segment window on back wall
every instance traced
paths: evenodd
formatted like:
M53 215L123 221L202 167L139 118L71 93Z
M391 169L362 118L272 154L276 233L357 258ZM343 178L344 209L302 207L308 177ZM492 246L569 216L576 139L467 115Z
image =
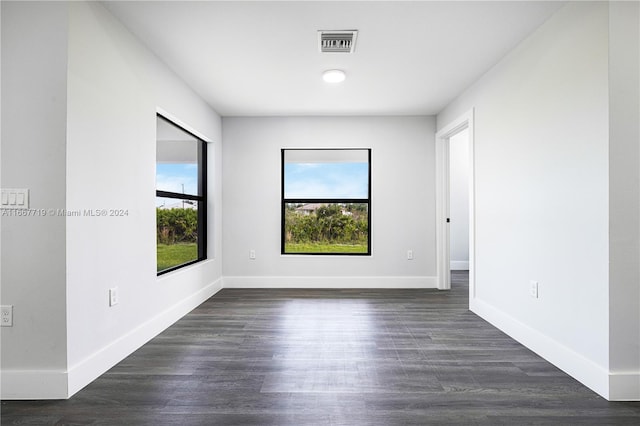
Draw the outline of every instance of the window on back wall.
M370 167L371 149L282 149L282 221L281 254L290 254L371 255L371 210L371 172Z
M197 137L164 118L158 115L157 120L156 162L156 207L157 247L157 271L159 275L188 265L206 259L206 143Z

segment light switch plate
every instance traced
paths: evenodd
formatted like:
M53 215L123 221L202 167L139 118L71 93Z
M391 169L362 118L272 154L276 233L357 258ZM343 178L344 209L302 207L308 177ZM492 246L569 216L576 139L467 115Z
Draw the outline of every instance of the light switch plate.
M23 189L3 188L1 198L1 209L29 209L29 189Z

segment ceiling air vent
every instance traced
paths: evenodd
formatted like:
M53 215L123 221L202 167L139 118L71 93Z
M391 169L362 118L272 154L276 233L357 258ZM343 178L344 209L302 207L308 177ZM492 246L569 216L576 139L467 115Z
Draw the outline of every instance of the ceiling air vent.
M355 46L358 30L343 30L341 31L318 31L320 53L353 53Z

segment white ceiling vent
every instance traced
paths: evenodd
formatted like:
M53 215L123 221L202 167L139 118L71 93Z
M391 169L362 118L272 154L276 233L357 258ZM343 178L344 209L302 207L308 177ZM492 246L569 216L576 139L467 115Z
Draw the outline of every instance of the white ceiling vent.
M342 30L340 31L318 31L319 47L320 52L325 53L353 53L355 46L358 30Z

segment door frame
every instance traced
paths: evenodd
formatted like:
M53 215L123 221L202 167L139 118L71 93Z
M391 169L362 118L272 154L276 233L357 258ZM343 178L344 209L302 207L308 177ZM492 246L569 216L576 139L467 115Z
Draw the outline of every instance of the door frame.
M463 130L468 129L469 159L469 299L475 298L475 221L475 161L474 138L474 110L471 109L448 124L436 133L435 141L436 167L436 249L437 279L438 289L447 290L451 289L450 276L450 225L447 221L449 214L449 196L450 191L449 182L449 141L451 137Z

